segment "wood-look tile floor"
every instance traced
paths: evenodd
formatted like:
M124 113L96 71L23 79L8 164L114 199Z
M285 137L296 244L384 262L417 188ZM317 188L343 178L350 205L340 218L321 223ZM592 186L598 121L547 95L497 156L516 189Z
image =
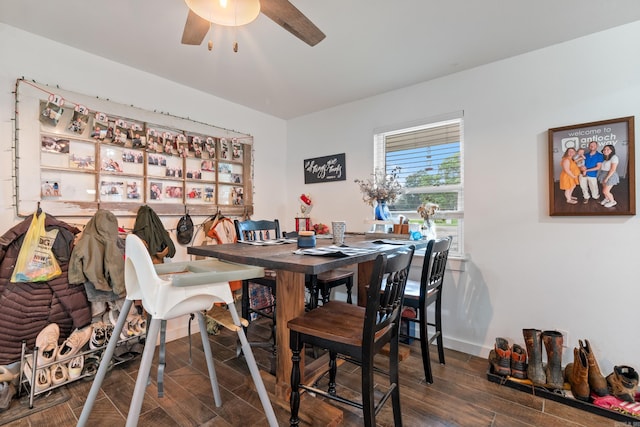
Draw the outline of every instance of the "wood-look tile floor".
M428 385L424 380L419 344L414 342L408 359L401 362L401 389L403 422L405 426L493 426L497 427L540 426L622 426L622 423L490 382L486 378L487 360L454 351L446 351L446 365L438 364L436 351L432 351L432 366L434 370L434 384ZM214 404L201 342L198 334L192 336L192 364L189 363L188 338L183 338L168 344L164 397L158 398L155 377L155 364L152 370L152 382L147 389L138 425L142 427L181 426L267 426L257 394L251 387L251 378L244 360L235 356L235 334L222 330L219 336L210 336L223 403L222 407L216 408ZM124 426L139 364L137 359L117 366L107 375L92 411L88 426L95 427L104 426L113 427ZM5 425L10 427L27 426L49 426L64 427L76 424L91 385L90 381L79 380L66 386L72 397L66 402ZM343 390L356 395L359 388L359 368L345 363L339 370L338 383ZM363 420L356 408L340 405L344 412L343 426L362 426ZM377 417L378 426L393 426L391 403L389 400ZM270 364L269 353L266 349L256 348L254 353L260 367L268 371ZM284 405L273 405L281 426L287 426L289 415ZM268 335L268 328L253 324L251 335ZM382 388L387 381L382 375L378 380Z

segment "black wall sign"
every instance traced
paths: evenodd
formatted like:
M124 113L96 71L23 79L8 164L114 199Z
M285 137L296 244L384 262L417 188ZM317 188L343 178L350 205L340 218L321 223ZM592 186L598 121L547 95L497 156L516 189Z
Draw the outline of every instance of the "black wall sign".
M304 160L304 168L305 184L314 183L319 183L346 180L346 170L345 153Z

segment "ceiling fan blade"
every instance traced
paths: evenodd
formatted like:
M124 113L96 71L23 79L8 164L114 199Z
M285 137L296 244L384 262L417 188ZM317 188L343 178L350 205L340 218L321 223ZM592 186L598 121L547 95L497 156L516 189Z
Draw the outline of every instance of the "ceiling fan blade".
M189 9L189 13L185 25L182 38L182 44L193 45L200 45L210 28L210 22L202 18Z
M292 4L287 0L260 0L261 8L261 12L269 18L298 38L311 46L315 46L326 37L325 34Z

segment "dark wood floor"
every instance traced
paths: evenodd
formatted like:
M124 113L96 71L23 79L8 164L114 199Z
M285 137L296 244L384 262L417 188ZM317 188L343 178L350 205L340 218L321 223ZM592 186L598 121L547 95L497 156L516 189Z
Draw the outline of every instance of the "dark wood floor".
M486 378L487 360L452 351L446 351L446 365L440 365L433 359L435 382L430 386L424 382L419 346L414 342L409 358L401 362L401 388L403 421L405 426L622 426L622 423L490 382ZM139 426L267 426L257 395L252 389L249 373L244 360L235 357L235 335L223 330L220 335L210 337L216 361L216 370L222 393L223 403L221 409L214 406L199 334L193 336L192 364L188 363L189 355L188 340L184 338L168 344L165 384L165 397L158 399L154 368L143 406ZM106 377L92 413L88 426L124 426L139 362L135 360L115 367ZM7 424L12 427L23 426L75 426L92 382L81 380L66 386L71 396L66 402ZM338 382L343 389L359 389L358 368L349 363L339 369ZM355 408L344 406L344 426L362 426L362 419ZM394 426L390 401L376 418L379 426ZM259 364L266 370L269 366L269 352L258 348L254 351ZM288 414L285 406L273 405L281 426L288 426ZM258 324L253 334L267 334L266 329ZM383 390L387 378L379 376L380 386Z

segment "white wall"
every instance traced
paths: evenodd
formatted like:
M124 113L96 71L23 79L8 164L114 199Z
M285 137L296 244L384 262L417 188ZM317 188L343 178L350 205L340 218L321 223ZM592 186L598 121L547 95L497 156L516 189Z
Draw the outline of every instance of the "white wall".
M2 65L0 69L0 214L1 234L23 219L16 217L13 194L12 138L15 82L17 78L23 77L78 93L102 98L151 111L155 110L254 135L254 200L256 217L281 217L285 215L284 198L272 190L285 187L284 159L286 135L286 123L282 120L229 102L118 63L113 62L5 25L0 23L0 56ZM187 259L186 248L176 243L177 255L172 259L179 261ZM167 217L162 219L167 229L175 229L179 217ZM119 225L132 228L135 217L119 218ZM89 218L68 218L69 223L84 224ZM32 178L39 181L37 170L38 161L34 161ZM193 218L197 225L205 218ZM22 125L29 124L29 120L22 120ZM186 329L178 333L186 334Z
M640 234L637 216L549 217L548 212L547 128L627 116L640 116L640 64L640 21L629 25L443 78L384 94L289 121L287 154L290 201L302 193L310 193L314 203L313 222L328 222L334 219L346 219L350 230L365 231L363 219L371 216L371 208L363 203L353 178L367 178L372 170L373 129L464 110L465 150L465 212L466 272L451 274L444 295L444 328L446 346L486 357L497 336L523 344L522 328L559 329L569 332L569 351L565 351L564 362L571 361L579 339L589 339L604 371L610 372L614 364L627 364L640 368L640 342L634 338L636 304L640 296L640 264L636 250ZM305 158L335 154L345 152L347 181L304 185L302 163Z

